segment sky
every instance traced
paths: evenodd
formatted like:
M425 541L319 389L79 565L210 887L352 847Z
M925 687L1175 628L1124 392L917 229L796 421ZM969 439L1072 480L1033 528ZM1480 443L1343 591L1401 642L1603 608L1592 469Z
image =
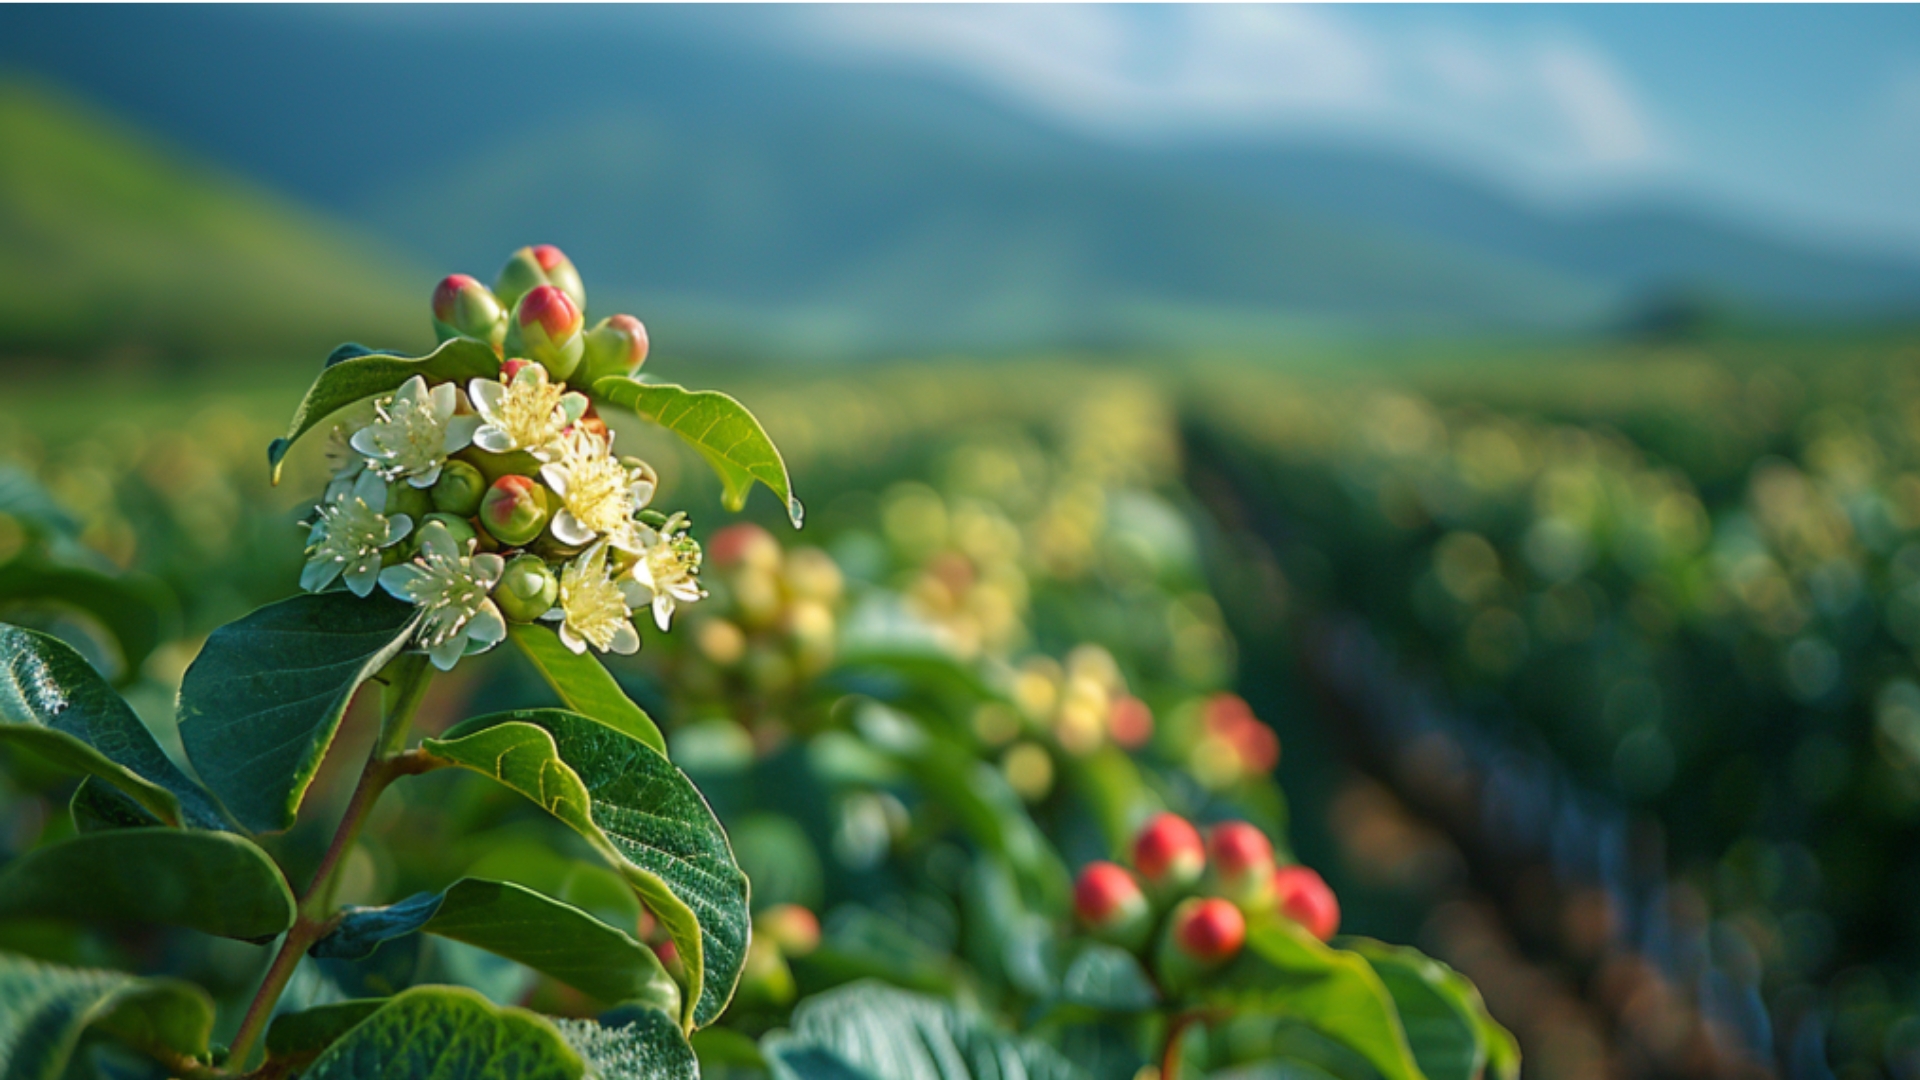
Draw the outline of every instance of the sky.
M741 26L813 55L946 72L1009 103L1103 138L1134 141L1310 137L1405 148L1503 182L1543 202L1574 203L1652 190L1771 219L1781 227L1909 253L1920 252L1920 5L1623 5L1066 6L829 6L734 12Z

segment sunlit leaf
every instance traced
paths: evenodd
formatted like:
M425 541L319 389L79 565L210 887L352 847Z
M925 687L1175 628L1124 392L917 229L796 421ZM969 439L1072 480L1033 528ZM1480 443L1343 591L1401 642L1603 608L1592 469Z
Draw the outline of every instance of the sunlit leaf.
M269 1062L278 1067L292 1068L305 1064L383 1006L387 1000L378 998L357 998L318 1006L296 1012L283 1013L274 1018L267 1032L265 1043Z
M587 716L634 738L664 755L668 752L665 739L649 715L629 698L600 660L589 654L576 654L567 648L551 628L535 624L512 624L510 636L571 711Z
M718 473L723 483L723 501L729 510L742 510L753 481L761 482L778 497L796 528L802 524L804 512L792 489L784 460L756 418L734 398L717 391L691 391L678 385L646 383L624 376L612 376L598 380L592 389L596 397L625 408L674 432L698 451Z
M534 801L581 834L624 876L673 938L687 973L686 1022L702 1026L718 1016L730 999L744 961L749 929L747 880L735 862L724 833L699 791L666 758L632 737L583 716L558 710L525 710L473 719L424 744L427 751L492 777Z
M535 1014L514 1007L496 1007L479 994L461 987L417 987L400 993L339 1037L302 1074L303 1080L577 1080L587 1074L585 1062L550 1023Z
M700 1074L695 1056L686 1036L670 1015L655 1008L627 1007L601 1017L599 1021L555 1020L551 1022L600 1080L697 1080Z
M294 900L282 875L263 850L237 834L153 827L87 833L31 850L0 867L0 917L39 917L122 923L149 923L183 926L216 935L252 941L267 940L287 929L294 920Z
M674 1012L680 1010L679 990L650 948L574 906L549 898L520 885L468 878L455 883L439 893L424 893L386 907L348 909L335 929L310 949L315 957L361 958L386 940L422 931L470 944L554 977L608 1004L635 1002Z
M1454 970L1412 948L1390 945L1364 938L1346 938L1338 944L1364 957L1374 967L1396 1002L1409 1043L1429 1080L1473 1080L1485 1070L1500 1080L1510 1080L1518 1074L1519 1049L1512 1035L1490 1017L1476 987Z
M186 753L201 778L240 823L257 833L288 829L357 689L405 648L414 630L415 608L377 593L364 599L345 592L300 595L260 609L215 631L185 674L179 697L179 731Z
M466 338L453 338L421 358L358 350L358 346L342 346L328 362L299 405L285 437L273 440L267 454L274 482L278 482L282 461L294 442L335 411L370 397L395 390L415 375L424 375L430 382L452 381L463 383L475 377L496 378L501 364L489 346Z
M74 649L50 635L0 624L0 739L29 747L45 759L111 783L159 821L203 828L225 828L224 815L204 791L168 758L154 738L126 703Z

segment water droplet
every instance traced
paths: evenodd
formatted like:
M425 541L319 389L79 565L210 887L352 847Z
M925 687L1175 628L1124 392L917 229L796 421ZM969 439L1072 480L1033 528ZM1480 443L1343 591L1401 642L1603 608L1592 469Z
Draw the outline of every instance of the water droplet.
M798 497L790 497L788 504L789 515L793 526L796 530L803 528L805 515L805 509Z

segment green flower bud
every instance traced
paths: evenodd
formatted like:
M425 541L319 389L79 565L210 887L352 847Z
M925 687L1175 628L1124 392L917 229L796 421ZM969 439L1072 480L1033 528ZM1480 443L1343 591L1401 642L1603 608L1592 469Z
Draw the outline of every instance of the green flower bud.
M425 515L421 522L421 526L416 528L412 542L414 553L418 550L418 538L423 531L425 523L438 522L444 526L455 542L463 551L467 550L469 542L477 542L479 538L471 522L465 517L443 512L434 512Z
M574 380L578 385L590 387L599 379L616 375L633 375L645 360L648 349L648 338L643 323L630 315L616 315L603 320L586 334L583 362L579 377Z
M431 491L432 504L436 510L466 518L473 516L478 510L489 483L479 469L470 463L455 460L447 462Z
M578 368L585 350L584 320L577 305L562 291L550 285L539 285L523 297L517 306L506 338L506 351L509 356L527 358L542 364L555 381L564 381Z
M452 459L470 464L476 467L488 484L508 475L537 476L544 463L527 451L520 450L503 453L492 453L470 445L455 455Z
M501 349L506 331L506 310L486 287L468 275L456 274L443 279L435 290L432 302L434 325L438 340L443 342L455 337L467 337L487 343L497 351Z
M390 481L387 486L387 497L384 511L385 515L405 514L415 523L414 532L417 536L423 517L435 511L428 490L414 487L405 480Z
M503 267L496 281L495 292L504 308L510 310L528 293L540 285L552 285L568 295L578 309L585 311L586 301L583 283L576 269L560 249L552 245L539 245L518 249Z
M551 609L558 600L560 583L545 561L537 556L523 554L508 561L493 591L494 600L506 619L517 622L532 622Z
M549 496L546 489L531 477L508 475L498 479L490 486L482 500L480 518L482 525L492 536L508 546L523 546L539 536L550 518Z

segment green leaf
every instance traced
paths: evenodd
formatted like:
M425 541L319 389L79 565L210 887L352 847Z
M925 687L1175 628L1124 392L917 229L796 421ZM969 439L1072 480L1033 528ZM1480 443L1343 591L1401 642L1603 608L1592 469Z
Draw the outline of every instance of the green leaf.
M668 752L665 739L649 715L627 696L599 659L587 654L576 654L567 648L552 629L535 624L512 624L508 633L570 710L586 716L626 734L665 756Z
M579 715L559 710L528 710L481 717L459 725L424 745L429 752L491 777L526 796L581 834L622 874L674 939L686 972L685 1023L702 1026L716 1018L730 1000L744 962L750 923L747 880L736 864L722 828L696 787L666 758L629 735Z
M415 375L423 375L429 382L455 381L462 384L475 377L494 378L500 370L500 362L488 345L469 339L454 337L424 357L406 357L389 354L358 352L346 356L344 348L336 350L297 408L286 436L270 443L268 458L275 484L279 479L282 461L294 442L335 411L370 397L395 390Z
M1519 1053L1516 1039L1488 1013L1478 990L1461 974L1412 948L1390 945L1364 938L1344 938L1339 944L1367 959L1395 999L1409 1043L1429 1080L1473 1080L1489 1069L1498 1080L1511 1080L1518 1075Z
M460 987L418 987L401 992L339 1038L302 1073L303 1080L577 1080L586 1075L586 1065L552 1025L537 1015L518 1008L494 1006L478 993Z
M54 1080L62 1076L83 1033L90 1026L178 1069L206 1056L214 1019L214 1005L205 992L190 984L168 979L146 979L117 972L60 967L0 954L0 1065L7 1080Z
M697 1080L700 1074L695 1055L684 1033L669 1014L653 1008L627 1007L601 1018L600 1022L580 1020L552 1020L563 1037L586 1062L591 1073L602 1080Z
M1000 1031L982 1018L962 1011L946 1002L874 982L859 982L804 1000L794 1009L789 1032L773 1035L763 1042L763 1050L777 1078L797 1077L801 1080L839 1080L862 1076L888 1080L993 1080L1020 1075L1029 1080L1084 1080L1084 1071L1046 1044Z
M116 576L81 567L59 565L32 558L20 558L0 567L0 605L26 601L52 602L76 609L93 618L116 641L127 680L138 675L143 664L177 620L177 607L165 587L155 580L135 575Z
M678 988L650 948L577 908L516 884L469 878L458 881L440 893L423 893L390 906L348 909L335 929L309 950L317 958L361 959L384 941L419 930L476 946L551 976L608 1004L636 1002L677 1013L681 1002Z
M48 635L0 623L0 738L28 747L52 762L113 784L161 822L213 829L228 827L213 799L171 761L128 705L72 647Z
M0 917L43 917L119 923L151 923L184 926L211 934L256 942L270 939L293 925L295 902L277 867L260 848L236 834L150 827L83 834L30 851L0 867Z
M1392 996L1366 959L1354 953L1329 948L1290 920L1268 917L1250 921L1246 943L1239 957L1222 970L1206 976L1194 990L1205 1001L1234 1007L1262 1009L1297 1019L1317 1031L1360 1052L1385 1080L1427 1080L1410 1048Z
M274 1018L267 1032L265 1042L268 1059L291 1068L302 1065L316 1056L384 1005L387 998L357 998L279 1015Z
M260 609L215 631L185 674L179 696L179 730L186 753L201 778L241 824L256 832L282 831L292 825L305 792L319 766L357 689L404 649L414 632L416 608L377 593L363 598L341 591L300 595Z
M1160 995L1138 960L1132 953L1114 946L1094 943L1084 947L1068 965L1061 978L1060 997L1064 1003L1083 1006L1103 1012L1141 1012L1152 1008L1159 1003Z
M625 376L610 376L597 381L592 390L597 397L627 409L674 432L696 449L712 466L723 482L723 502L730 511L742 510L753 481L759 481L779 497L796 529L802 525L805 511L793 493L784 460L755 417L735 399L719 391L691 391L677 385L644 383Z

